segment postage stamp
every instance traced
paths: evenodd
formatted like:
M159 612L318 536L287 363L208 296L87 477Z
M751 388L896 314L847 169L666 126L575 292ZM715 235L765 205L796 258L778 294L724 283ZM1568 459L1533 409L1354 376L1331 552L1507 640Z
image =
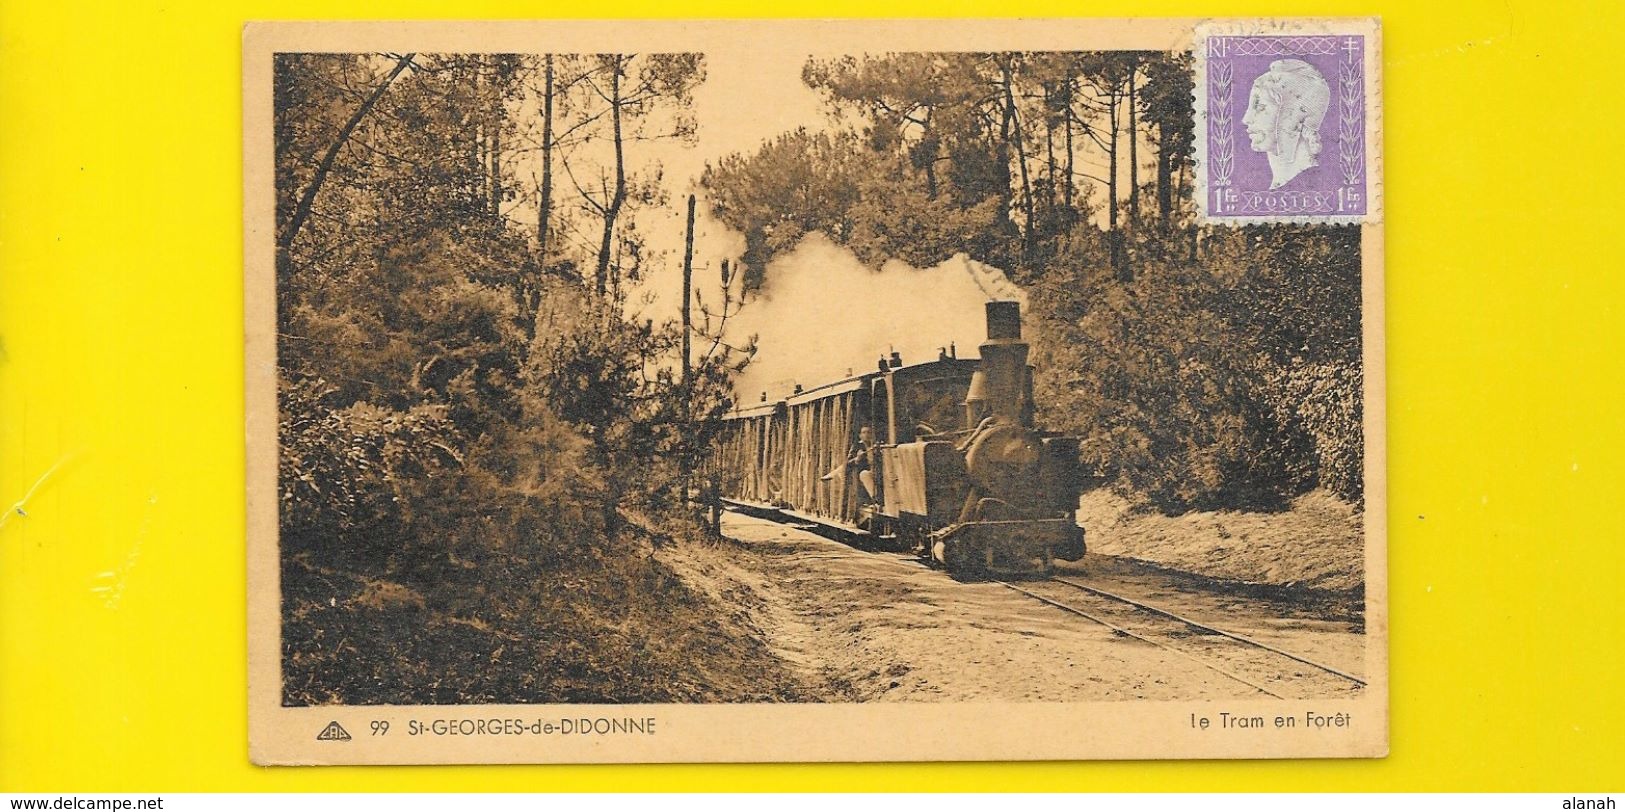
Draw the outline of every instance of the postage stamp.
M1382 232L1374 24L1099 20L801 20L250 24L244 34L244 218L250 755L257 764L488 763L1378 757L1388 746Z
M1340 223L1375 222L1381 218L1379 73L1373 69L1379 56L1377 23L1371 20L1236 22L1211 23L1198 27L1195 47L1196 85L1197 202L1202 220L1212 223L1305 222Z

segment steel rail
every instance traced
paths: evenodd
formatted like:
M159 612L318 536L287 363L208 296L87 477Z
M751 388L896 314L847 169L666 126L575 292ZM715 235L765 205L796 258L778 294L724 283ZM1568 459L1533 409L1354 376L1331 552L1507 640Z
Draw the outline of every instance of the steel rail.
M1052 581L1107 598L1125 603L1145 611L1164 616L1198 629L1219 635L1281 655L1363 686L1368 685L1365 680L1314 660L1237 633L1209 625L1158 607L1064 578L1054 577Z
M1286 698L1248 679L1223 668L1208 660L1189 653L1167 644L1144 636L1080 609L1048 598L1004 581L994 580L993 582L1033 598L1046 604L1083 617L1111 629L1115 632L1169 651L1196 662L1218 673L1255 689L1277 699Z
M1207 625L1162 609L1093 587L1052 576L1052 581L1134 606L1143 610L1164 616L1182 623L1278 654L1325 671L1363 686L1367 684L1364 680L1331 667L1239 634ZM1153 645L1194 661L1218 673L1278 699L1286 698L1252 681L1225 669L1205 659L1131 631L1078 608L1050 599L1004 581L995 579L990 581L1052 606L1085 618L1131 638ZM914 555L893 554L886 556L906 566L911 564L922 569L934 569ZM723 499L739 508L760 510L762 506L730 499ZM762 517L780 524L792 524L783 520ZM788 511L776 510L782 517Z

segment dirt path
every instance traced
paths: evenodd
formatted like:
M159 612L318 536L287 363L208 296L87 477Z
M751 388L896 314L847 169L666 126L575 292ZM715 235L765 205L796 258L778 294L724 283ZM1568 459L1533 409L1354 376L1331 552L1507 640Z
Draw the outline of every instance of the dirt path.
M729 513L722 528L730 541L712 545L690 544L662 552L662 559L693 587L738 610L797 675L810 698L834 701L1067 701L1256 698L1258 691L1178 654L1125 637L994 583L961 583L896 555L865 552L786 525ZM1127 594L1281 645L1336 659L1336 666L1357 669L1364 644L1356 626L1201 592L1104 557L1074 570L1069 576Z

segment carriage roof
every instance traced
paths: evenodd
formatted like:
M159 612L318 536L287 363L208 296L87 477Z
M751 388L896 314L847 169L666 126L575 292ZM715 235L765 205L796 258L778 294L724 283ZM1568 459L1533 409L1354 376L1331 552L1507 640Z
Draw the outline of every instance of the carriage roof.
M884 373L877 371L847 377L806 390L788 397L736 409L728 413L724 419L746 419L770 415L785 406L797 406L867 388L872 380L887 375L905 382L928 377L933 373L947 371L968 374L979 367L979 359L961 357L926 361L902 366Z

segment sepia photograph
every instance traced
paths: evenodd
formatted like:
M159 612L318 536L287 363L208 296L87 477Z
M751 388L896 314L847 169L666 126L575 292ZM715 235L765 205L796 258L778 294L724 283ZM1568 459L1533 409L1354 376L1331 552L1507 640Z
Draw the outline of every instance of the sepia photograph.
M1618 583L1625 570L1625 421L1618 419L1625 275L1618 272L1625 161L1551 172L1552 158L1617 153L1625 92L1610 35L1625 28L1625 3L1375 3L1349 8L1123 2L1112 4L772 3L396 4L165 0L92 7L70 2L0 4L0 548L0 808L191 810L299 804L306 812L469 806L536 809L538 795L592 794L575 804L739 808L954 806L959 796L1022 793L1022 812L1237 808L1370 807L1354 795L1523 793L1499 808L1614 809L1625 772L1625 609ZM1540 126L1508 126L1511 99L1543 101Z
M1374 756L1387 752L1379 64L1374 21L1068 21L255 25L245 35L251 715L256 762L286 763Z

